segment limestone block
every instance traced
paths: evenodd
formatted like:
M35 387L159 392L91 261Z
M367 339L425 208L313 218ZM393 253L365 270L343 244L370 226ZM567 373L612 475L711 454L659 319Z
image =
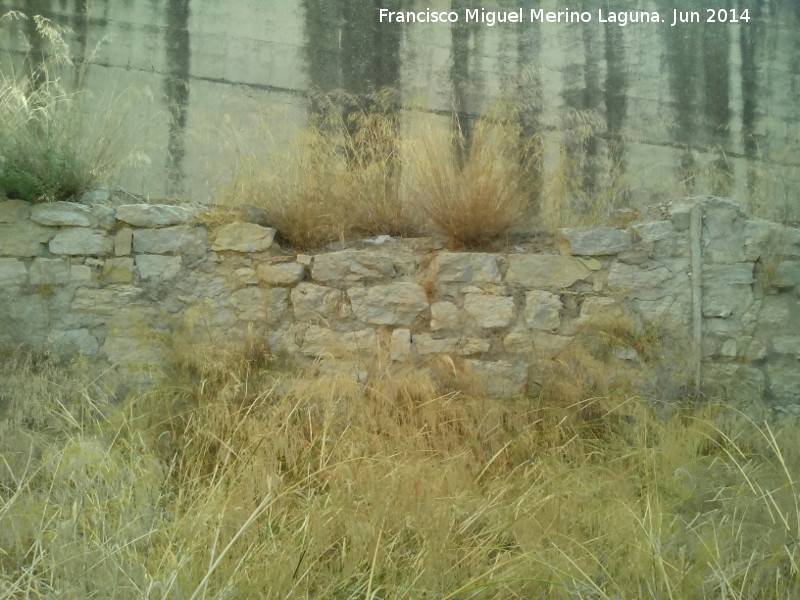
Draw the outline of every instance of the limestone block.
M35 285L48 284L63 284L69 282L71 278L71 266L68 260L60 259L35 258L31 264L30 273L31 283Z
M444 252L437 255L430 265L437 283L499 283L501 278L496 259L493 255L485 253L456 253Z
M418 284L407 282L398 282L389 284L377 285L367 288L350 288L347 292L354 314L363 322L375 325L394 325L409 326L418 315L428 307L428 301L423 288Z
M779 294L764 297L761 304L761 308L757 315L757 320L759 327L765 327L771 330L784 328L789 323L797 322L796 318L800 317L800 308L796 299L787 294Z
M398 362L404 362L409 360L411 355L411 337L410 330L405 328L400 328L392 330L390 350L390 360Z
M129 284L133 282L134 262L133 258L127 257L112 258L105 261L102 268L102 281L109 283L120 283Z
M50 253L76 256L80 255L87 256L105 256L113 252L113 240L107 232L95 229L89 229L81 227L62 228L49 243Z
M433 338L432 334L425 333L415 334L412 338L412 346L418 355L451 354L461 356L472 356L488 352L490 348L490 344L489 340L478 338Z
M431 330L436 331L444 329L457 330L462 329L465 321L465 315L464 311L451 302L436 302L431 305L431 319L430 326Z
M598 256L613 255L628 250L632 243L632 237L629 232L610 227L584 227L580 228L566 228L558 230L556 234L556 244L561 254L583 256Z
M243 268L236 269L235 272L236 277L242 285L248 286L251 285L256 285L260 282L256 275L256 270L252 268L248 267L241 267Z
M133 249L135 253L150 254L159 254L178 253L185 254L199 252L204 248L205 230L181 225L156 229L150 229L134 230L133 235Z
M709 287L703 286L702 301L702 313L704 317L719 318L726 318L732 316L742 316L754 302L752 287L748 285L731 285L727 287Z
M664 240L675 236L675 228L670 221L653 221L651 222L641 223L633 226L634 231L639 238L645 243L650 244Z
M737 204L728 200L716 198L711 198L704 202L703 229L702 243L704 259L709 262L724 263L733 263L745 261L744 229L745 219Z
M525 391L527 380L527 366L523 363L503 361L490 362L472 359L465 361L465 367L483 388L485 394L491 398L505 398L519 395Z
M654 300L662 298L670 293L676 278L670 269L658 263L652 263L644 265L632 265L621 263L614 263L609 271L608 284L614 288L626 290L632 298L647 300ZM677 281L682 281L687 287L689 282L685 274Z
M702 384L705 389L714 394L721 394L732 401L741 400L750 400L763 398L767 385L767 381L763 372L757 368L735 363L709 361L703 365L703 379Z
M70 265L70 281L79 281L84 282L92 280L92 271L90 267L85 265Z
M49 333L48 338L48 348L52 350L55 355L68 357L77 354L84 356L94 357L99 354L100 346L96 337L86 328L80 328L66 331L58 330L54 330Z
M769 398L777 402L783 403L800 401L800 363L796 358L771 359L766 365L766 369L768 393Z
M559 296L546 291L537 290L533 290L526 293L526 297L525 318L530 328L548 331L556 331L559 327L561 323L560 315L563 308L563 305Z
M96 189L88 190L81 195L80 202L88 205L97 203L108 202L110 198L109 189L101 188Z
M180 273L182 262L182 256L166 256L155 254L140 254L135 257L135 262L140 280L145 281L160 281L172 279ZM129 261L133 262L133 259L114 259L117 264L129 266L129 263L124 261Z
M772 338L771 345L774 351L779 354L791 356L800 360L800 332L792 334L777 335ZM800 364L798 364L796 368L800 369ZM798 394L800 394L800 390L798 390Z
M132 230L128 228L122 228L114 235L114 252L115 256L129 256L132 250L133 236Z
M506 277L508 283L518 284L527 289L548 288L566 288L581 280L587 279L592 272L579 260L570 256L516 254L509 256L509 267Z
M755 261L763 255L769 254L775 250L772 246L776 240L780 239L783 227L774 222L762 219L749 219L744 224L744 244L745 260L750 261Z
M47 226L61 226L94 227L98 227L98 219L90 207L80 204L72 202L53 202L34 205L31 210L31 220L39 224Z
M584 299L581 307L580 320L591 320L597 318L601 318L610 312L615 310L615 306L616 302L612 298L596 296L591 296Z
M383 280L393 277L396 272L394 261L388 256L373 252L356 250L343 250L335 252L315 256L312 270L312 278L320 282L336 284L349 284L361 282L374 282Z
M298 254L296 257L296 262L304 266L310 266L313 261L313 257L309 255L305 254Z
M751 285L754 281L754 264L749 262L744 262L740 263L718 264L707 264L703 266L702 277L702 282L704 289L721 288L725 288L732 285Z
M257 287L248 287L236 291L231 294L230 303L235 310L239 320L249 322L265 322L271 324L277 323L288 306L289 293L287 289L279 288L264 289Z
M290 291L295 321L318 321L327 322L331 320L343 319L351 315L351 308L346 295L343 291L337 289L310 283L302 282Z
M31 204L21 200L5 200L0 202L0 224L5 223L9 223L16 224L29 218L31 209Z
M530 332L511 332L504 338L503 344L506 351L514 353L532 353L538 358L543 359L547 359L555 357L568 347L572 341L572 337L558 335L542 331L534 331Z
M312 324L306 331L301 346L301 353L306 356L313 357L330 356L336 358L340 358L351 354L360 352L375 353L377 349L377 333L371 329L346 332L338 332Z
M774 288L781 290L787 290L800 285L800 262L796 261L782 261L778 266L775 277L771 283Z
M116 210L116 219L137 227L151 228L156 227L163 227L190 223L194 218L194 212L186 207L163 205L134 204L119 206Z
M670 203L668 210L672 224L677 231L682 231L690 229L691 211L694 205L694 201L681 200Z
M141 293L141 289L131 286L122 285L103 288L94 288L82 287L77 289L71 306L72 312L86 313L98 315L117 315L130 309L135 305L139 304L137 301Z
M305 275L305 271L302 265L295 262L291 263L259 265L256 270L258 279L263 282L270 285L284 285L288 286L293 285L302 281Z
M232 251L245 253L266 251L272 246L276 232L273 228L264 227L251 223L232 223L223 226L218 229L213 237L211 247L215 251Z
M514 317L514 299L509 296L498 296L482 294L471 294L465 294L464 303L464 309L475 321L478 326L485 328L493 328L506 327L510 324Z
M56 235L58 230L54 228L48 228L40 226L29 221L22 222L6 225L0 224L0 256L7 256L30 257L40 255L43 250L42 244L46 243Z
M13 286L18 286L26 284L28 280L28 273L25 265L21 260L10 258L0 258L0 287Z

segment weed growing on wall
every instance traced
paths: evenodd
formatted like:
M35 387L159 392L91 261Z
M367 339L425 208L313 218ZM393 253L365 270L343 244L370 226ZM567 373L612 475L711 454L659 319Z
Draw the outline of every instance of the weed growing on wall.
M449 133L424 125L419 128L419 136L410 140L409 179L414 205L433 230L447 239L452 248L481 248L506 235L521 219L532 202L539 181L537 175L541 158L540 139L535 136L525 136L515 108L499 102L476 123L469 145L462 134L456 134L455 142Z
M79 199L85 191L106 185L116 176L123 165L132 162L147 162L147 157L136 149L137 143L121 132L127 112L132 107L131 91L115 95L90 117L86 110L87 92L80 89L92 56L77 65L73 62L63 31L41 16L34 16L36 44L18 32L20 23L30 18L18 12L10 12L0 17L0 25L12 35L21 35L28 50L24 60L17 60L9 54L0 66L0 195L35 202ZM67 75L74 75L76 90L69 90L64 80Z

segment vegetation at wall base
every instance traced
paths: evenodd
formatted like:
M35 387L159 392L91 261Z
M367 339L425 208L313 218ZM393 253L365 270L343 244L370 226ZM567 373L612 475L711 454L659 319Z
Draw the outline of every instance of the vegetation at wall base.
M671 417L658 416L650 400L614 393L561 403L532 398L496 401L439 391L429 369L376 364L363 384L344 369L310 373L286 370L263 353L214 355L194 349L164 386L131 394L122 405L94 376L38 361L4 363L0 387L0 597L83 598L504 598L792 598L800 593L797 553L800 512L794 473L798 473L797 421L763 420L757 403L739 408L716 402L676 404Z

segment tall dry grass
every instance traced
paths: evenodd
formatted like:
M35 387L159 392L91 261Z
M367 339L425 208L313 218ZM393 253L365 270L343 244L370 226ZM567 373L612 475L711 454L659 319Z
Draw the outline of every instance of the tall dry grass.
M647 401L626 395L586 396L576 403L529 398L495 401L441 393L427 368L394 369L377 363L364 384L344 372L325 375L288 372L259 352L221 359L213 354L188 358L169 384L116 405L100 384L44 364L4 364L1 381L0 598L467 598L710 598L765 599L796 597L800 590L798 560L797 421L763 421L756 405L740 409L719 403L677 406L671 418L658 419Z

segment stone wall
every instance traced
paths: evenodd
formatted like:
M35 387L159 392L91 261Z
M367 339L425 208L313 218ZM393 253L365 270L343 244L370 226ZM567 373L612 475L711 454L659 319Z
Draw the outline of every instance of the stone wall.
M678 361L689 368L681 376L687 384L765 396L781 406L800 402L800 230L746 216L731 200L702 197L677 201L661 209L659 219L635 224L624 230L605 227L558 230L552 245L533 235L501 252L450 252L434 239L375 238L314 255L298 254L279 248L273 229L254 223L234 223L212 228L199 222L191 209L175 206L54 203L33 205L13 200L0 202L0 343L5 353L22 349L101 360L126 373L159 370L179 344L221 346L254 338L266 342L271 351L309 362L352 364L358 373L359 357L381 354L394 363L424 362L443 354L476 376L495 397L537 390L540 372L580 340L585 344L625 322L629 335L612 336L607 361L652 370L654 358L641 356L634 339L655 331L663 347L654 360L674 375Z

